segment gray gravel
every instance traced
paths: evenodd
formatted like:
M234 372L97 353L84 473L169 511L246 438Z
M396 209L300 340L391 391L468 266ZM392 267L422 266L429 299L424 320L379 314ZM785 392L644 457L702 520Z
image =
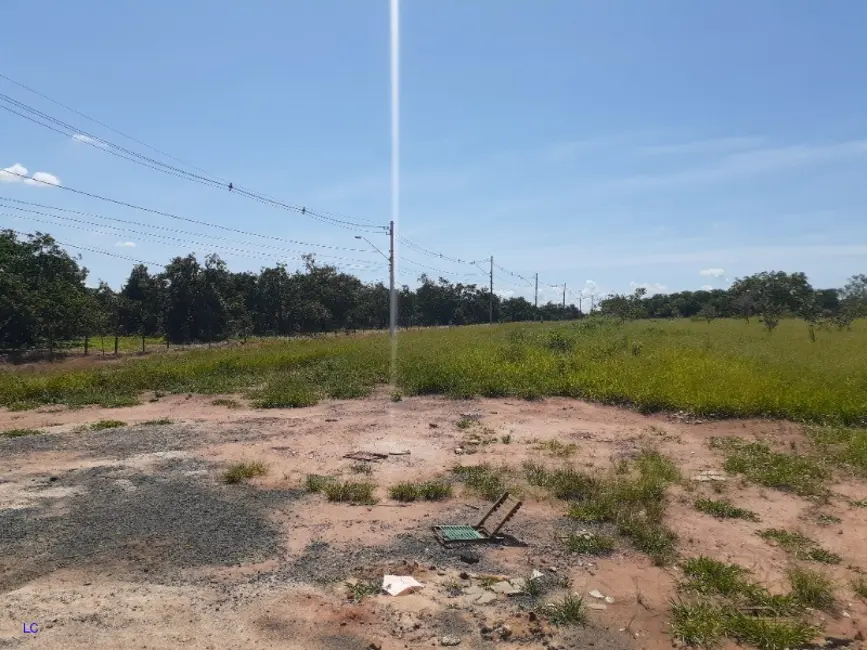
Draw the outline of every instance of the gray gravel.
M261 561L281 552L280 531L267 517L268 510L289 504L302 493L292 491L264 491L242 486L223 486L202 475L188 476L183 472L203 466L201 462L172 460L164 463L157 475L146 474L124 468L101 467L67 472L44 482L43 486L84 488L84 493L62 499L63 512L52 512L52 506L60 505L57 499L44 499L41 507L0 511L0 553L5 569L0 576L0 591L10 590L28 581L61 568L82 567L130 571L132 579L145 579L150 582L173 583L186 581L182 569L207 565L229 566L240 563Z

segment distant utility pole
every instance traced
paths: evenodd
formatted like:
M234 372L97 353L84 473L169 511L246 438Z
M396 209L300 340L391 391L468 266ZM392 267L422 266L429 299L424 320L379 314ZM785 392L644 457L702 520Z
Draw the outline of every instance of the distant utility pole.
M537 318L538 306L538 273L535 273L535 284L534 315L534 322Z
M395 340L397 327L397 297L395 285L395 258L394 235L394 222L392 219L389 224L390 250L389 261L390 283L389 327L390 337L392 342Z
M567 286L566 288L566 284L564 281L563 290L563 299L562 304L564 311L566 307L566 292Z
M489 320L490 324L493 324L493 296L494 298L493 289L493 277L494 259L492 255L490 259L490 292L489 315Z

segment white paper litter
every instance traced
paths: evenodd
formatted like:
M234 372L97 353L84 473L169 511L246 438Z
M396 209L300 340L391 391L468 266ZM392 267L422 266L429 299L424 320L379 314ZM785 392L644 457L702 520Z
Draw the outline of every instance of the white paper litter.
M395 596L406 594L414 591L423 587L423 585L410 576L385 575L383 579L382 589L390 595Z

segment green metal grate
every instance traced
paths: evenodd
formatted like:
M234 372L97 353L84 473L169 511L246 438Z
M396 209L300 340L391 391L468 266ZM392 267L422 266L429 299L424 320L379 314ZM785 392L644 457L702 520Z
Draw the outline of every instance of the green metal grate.
M443 525L438 527L443 539L449 542L454 541L467 541L485 539L484 535L469 525Z

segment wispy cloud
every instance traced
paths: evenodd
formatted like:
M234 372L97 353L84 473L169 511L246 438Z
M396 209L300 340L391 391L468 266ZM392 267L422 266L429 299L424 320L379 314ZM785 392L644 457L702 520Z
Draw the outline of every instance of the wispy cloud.
M46 172L36 172L30 175L29 170L21 164L17 162L6 168L0 169L0 182L11 183L21 183L27 185L40 186L45 187L50 185L59 186L61 185L59 178L53 174Z
M75 141L101 148L106 148L108 145L104 142L96 138L87 135L81 134L76 134L71 137Z
M664 144L640 146L635 149L635 154L641 156L684 155L693 155L726 153L739 150L755 148L762 143L763 139L755 137L723 137L719 138L698 140L680 143Z
M667 173L637 175L612 181L608 189L627 190L638 190L668 188L675 186L710 183L753 176L806 166L843 161L867 156L867 139L858 139L830 144L814 145L796 145L755 149L726 155L714 164Z
M136 243L131 241L120 241L115 244L116 247L128 248L132 248L136 247Z
M725 274L725 270L721 268L704 268L699 271L699 274L703 276L718 278Z
M701 289L705 291L711 291L715 288L711 285L708 285L706 284L701 286Z

